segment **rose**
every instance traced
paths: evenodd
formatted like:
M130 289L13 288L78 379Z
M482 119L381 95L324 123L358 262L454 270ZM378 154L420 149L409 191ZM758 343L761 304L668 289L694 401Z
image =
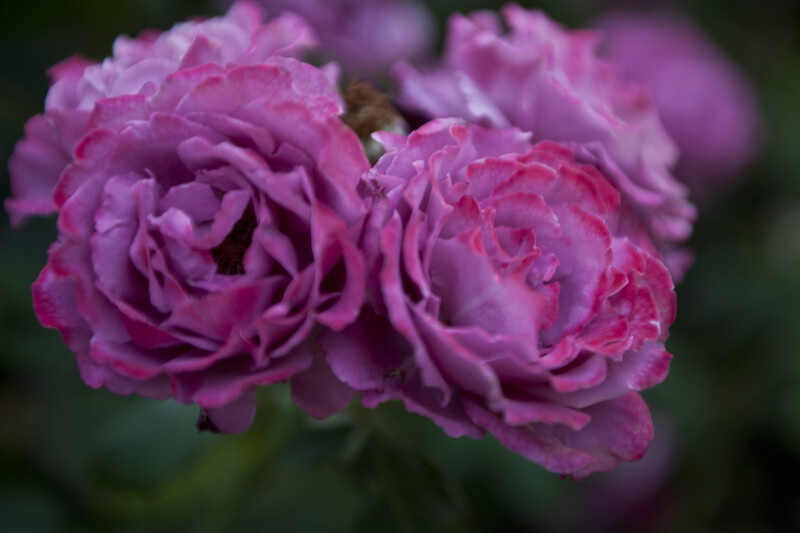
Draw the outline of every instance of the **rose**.
M667 131L681 149L677 173L692 189L693 193L707 199L717 191L736 182L745 166L757 153L760 116L753 88L743 72L689 19L673 13L639 14L612 11L597 22L606 35L602 49L604 56L613 62L626 77L647 87L652 93L654 102Z
M387 75L391 65L398 60L417 60L426 55L435 39L435 26L431 15L422 3L409 0L258 0L269 15L276 16L286 10L298 13L311 25L320 40L320 51L326 58L336 61L346 68L351 74L376 78ZM220 0L223 5L230 4L230 0Z
M148 31L133 39L121 35L114 43L114 55L99 64L76 56L54 66L48 71L53 83L47 95L44 114L33 117L25 126L25 138L18 143L9 163L12 197L4 204L13 224L18 225L31 215L45 215L55 212L52 195L58 177L71 160L73 149L86 130L87 122L97 101L109 97L138 94L152 95L168 75L179 70L208 63L227 64L256 64L273 55L294 56L316 43L315 38L305 22L295 15L286 14L263 25L260 9L249 2L238 2L225 16L202 21L181 23L164 33Z
M225 432L244 431L254 416L254 386L291 379L293 399L313 416L324 417L345 406L354 394L335 380L323 362L310 351L309 338L325 328L340 329L356 319L364 298L363 259L356 243L365 208L354 187L368 165L357 136L337 116L344 110L341 99L321 70L293 59L273 57L252 65L207 63L175 71L143 91L95 100L71 162L58 179L53 198L58 214L59 239L50 249L48 263L33 286L35 311L43 325L58 329L76 356L82 379L92 387L105 386L114 393L166 398L199 405L207 416L200 426ZM261 30L255 32L268 42L272 38Z
M430 417L450 435L478 437L487 429L505 446L552 471L579 477L642 457L653 434L648 409L637 392L659 383L667 374L670 357L663 345L675 313L675 295L668 271L661 261L618 232L621 196L598 166L577 163L572 148L548 141L532 146L521 130L487 130L452 119L438 119L405 136L378 134L388 150L361 185L372 190L375 198L364 248L373 266L370 290L372 305L357 322L340 333L326 331L316 340L334 374L348 386L361 390L364 404L371 407L390 399L401 399L408 410Z
M600 35L586 31L566 31L541 13L510 4L503 9L502 16L510 31L504 35L499 18L490 12L477 12L468 16L454 15L450 20L442 66L431 72L419 72L401 63L396 69L402 105L429 118L457 116L494 129L514 126L533 133L534 139L566 142L599 143L607 154L608 174L622 194L629 227L643 227L649 238L639 241L638 232L630 235L641 246L655 246L674 267L673 272L679 278L690 261L685 251L677 248L691 233L695 212L687 197L687 189L668 172L677 158L677 150L661 126L649 96L643 88L624 82L611 65L596 58L595 49Z

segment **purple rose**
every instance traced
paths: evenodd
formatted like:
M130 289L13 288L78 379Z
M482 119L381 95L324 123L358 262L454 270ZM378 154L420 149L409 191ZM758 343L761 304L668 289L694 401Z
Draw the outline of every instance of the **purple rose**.
M208 63L245 65L260 63L272 55L295 56L316 42L310 28L296 15L287 14L262 26L261 10L249 2L239 2L223 17L197 22L182 23L163 33L148 31L133 39L121 35L114 43L113 56L98 64L82 58L73 57L51 68L49 74L53 83L46 98L44 114L33 117L25 126L25 137L17 145L9 163L12 195L5 205L13 224L18 225L31 215L46 215L56 211L51 194L59 176L72 159L73 148L86 131L88 121L96 102L105 98L136 94L153 95L168 75L180 70Z
M679 146L680 156L677 173L692 188L693 192L705 198L727 184L735 183L744 166L757 154L760 119L754 91L744 73L690 20L675 14L658 13L650 15L616 12L602 17L598 23L605 33L603 52L629 78L649 88L666 130Z
M320 50L324 57L338 62L354 75L372 77L386 76L391 65L400 60L415 60L423 58L429 51L435 39L436 33L432 16L422 3L411 0L258 0L270 16L275 16L286 10L296 12L309 22L320 39ZM230 4L230 0L220 0L223 5Z
M58 214L59 239L49 250L49 261L33 287L35 311L43 325L58 329L76 356L82 379L92 387L104 386L116 394L137 394L199 405L208 417L200 426L225 432L243 431L255 415L254 386L291 379L293 399L313 416L324 417L344 407L355 393L337 381L323 361L311 352L310 339L324 329L341 330L357 318L365 294L364 259L356 244L366 209L354 188L369 166L357 136L338 118L344 103L321 70L284 56L230 64L203 34L192 35L192 48L204 53L213 48L217 60L194 66L172 64L172 74L159 70L155 81L133 84L133 93L92 99L84 131L56 185L53 197ZM285 41L280 21L245 34L234 33L245 57L259 44ZM185 25L152 39L152 44L184 41ZM149 47L143 41L125 42L125 58Z
M361 392L364 404L371 407L390 399L401 399L408 410L431 418L450 435L479 437L486 429L508 448L554 472L581 477L642 457L654 432L648 410L638 392L664 380L671 357L663 346L677 309L672 281L662 262L620 233L620 195L599 166L577 163L574 149L553 142L529 143L530 135L517 130L488 130L453 119L437 119L405 137L389 133L377 134L388 149L363 182L375 197L363 247L373 270L368 289L372 306L364 310L359 320L340 333L326 331L316 340L337 378Z
M677 266L686 252L674 249L691 234L695 211L687 199L687 189L669 173L679 153L663 129L646 90L626 83L609 64L598 59L594 53L600 34L588 31L567 31L550 20L545 14L510 4L501 11L509 32L504 34L501 20L491 12L477 12L467 16L455 15L450 19L443 62L440 68L431 72L420 72L405 64L398 65L396 72L401 91L400 102L407 108L431 118L457 116L493 129L514 126L533 133L534 139L564 142L599 143L608 155L609 163L619 169L609 171L609 176L623 195L626 216L637 218L630 225L643 225L653 243L665 256L677 254L675 259L665 258Z

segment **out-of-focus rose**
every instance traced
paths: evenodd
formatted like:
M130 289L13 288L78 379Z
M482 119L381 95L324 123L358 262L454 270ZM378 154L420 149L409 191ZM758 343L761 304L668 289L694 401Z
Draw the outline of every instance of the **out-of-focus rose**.
M76 355L82 379L92 387L104 386L115 393L174 399L203 407L208 417L201 426L225 432L242 431L254 417L254 386L290 379L294 401L313 416L324 417L342 408L354 396L309 349L309 338L327 327L338 331L356 319L364 299L364 261L356 245L365 209L354 188L369 165L356 135L338 118L344 103L321 70L297 60L275 56L251 65L207 63L180 69L170 75L158 70L158 82L133 83L140 91L93 100L72 160L55 187L54 204L58 212L59 239L49 251L49 261L33 287L35 311L43 325L58 329ZM243 51L270 48L254 44L284 41L280 21L243 35L219 21L209 26L232 31ZM178 32L152 38L152 47L193 40L190 49L204 53L215 47L198 33L184 39L188 26L178 26ZM125 42L125 55L146 46L144 41ZM113 58L96 72L115 71Z
M429 51L435 39L436 31L432 16L423 4L414 0L257 0L272 17L286 10L296 12L308 21L320 39L320 51L326 59L337 61L353 75L370 77L380 77L388 75L391 65L397 61L422 59ZM231 0L220 0L223 5L230 4Z
M599 143L607 154L608 175L623 195L624 212L633 218L626 226L643 228L650 239L636 241L640 246L655 246L675 268L674 275L679 279L685 266L686 252L676 247L691 234L696 209L688 202L686 187L674 179L669 170L677 158L677 149L663 130L646 89L626 83L611 65L596 58L595 49L601 34L589 31L566 31L540 12L527 10L511 3L502 10L503 20L511 30L504 34L500 19L491 12L477 12L468 16L454 15L450 20L443 63L437 71L420 72L405 64L398 65L396 72L401 91L400 101L406 108L430 117L457 116L491 128L514 126L533 133L534 139L564 142Z
M672 421L661 413L655 412L653 418L658 430L658 437L654 439L645 456L640 462L623 464L612 473L594 478L578 487L571 499L570 508L563 508L552 521L555 526L548 530L552 533L563 533L577 531L591 531L595 533L609 533L623 531L656 531L663 528L675 514L674 501L671 497L670 481L678 470L681 453L677 432Z
M617 66L625 76L649 88L666 130L679 146L681 152L676 174L703 198L725 185L734 183L757 150L760 119L754 91L744 73L689 19L673 13L636 14L616 11L601 18L597 24L606 34L602 49L605 56Z
M17 145L9 163L12 195L4 204L13 224L20 224L27 216L52 214L56 209L51 194L60 174L73 158L73 148L85 132L94 106L100 99L133 94L154 95L167 76L177 71L208 63L246 65L259 63L274 55L294 57L316 43L313 33L304 21L295 15L287 14L264 25L259 7L247 2L240 2L231 8L226 16L203 21L182 23L163 33L148 31L133 39L121 35L114 43L113 56L99 63L75 56L51 68L49 74L53 83L46 98L44 114L33 117L25 126L25 137Z
M675 315L675 295L669 273L661 261L619 233L620 195L598 166L576 163L573 149L553 142L529 143L530 135L517 130L488 130L453 119L438 119L405 137L389 133L377 134L388 150L364 180L375 196L364 247L372 273L368 289L373 306L341 333L325 332L316 340L336 376L352 388L361 390L364 404L371 407L389 399L401 399L408 410L430 417L450 435L479 437L485 429L510 449L552 471L577 477L613 468L623 460L636 460L644 454L653 432L649 411L637 392L660 382L667 374L670 358L663 345Z

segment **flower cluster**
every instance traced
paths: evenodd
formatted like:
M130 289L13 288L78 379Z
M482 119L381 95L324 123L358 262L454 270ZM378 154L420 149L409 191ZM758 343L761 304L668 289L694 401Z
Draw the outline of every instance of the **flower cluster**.
M229 433L246 430L255 416L255 386L289 381L293 402L312 416L323 419L345 408L357 395L368 408L393 399L432 420L452 436L494 435L503 445L554 472L581 477L642 457L654 433L649 412L638 392L665 379L671 356L663 347L676 311L673 277L687 266L682 244L690 232L694 210L670 170L678 152L661 127L647 92L624 81L610 65L595 58L596 34L565 31L540 13L509 5L503 12L511 33L505 36L495 15L480 13L452 18L442 67L422 73L410 65L426 39L412 39L378 57L319 23L317 2L292 2L293 10L265 20L260 5L240 1L224 17L180 24L165 32L117 39L113 56L97 64L75 57L54 67L44 113L30 120L10 162L12 196L5 205L14 224L32 216L57 212L59 236L33 289L35 310L42 324L57 329L76 355L81 377L90 386L200 406L200 428ZM360 4L342 1L322 4L362 30L374 32L370 12L407 37L409 20L426 20L415 5L391 1ZM340 91L338 65L313 66L303 60L328 55L343 61L346 72L375 78L397 61L400 112L363 82ZM368 42L393 34L354 33ZM285 3L264 2L271 16ZM390 123L394 131L370 132ZM419 127L398 133L401 123Z

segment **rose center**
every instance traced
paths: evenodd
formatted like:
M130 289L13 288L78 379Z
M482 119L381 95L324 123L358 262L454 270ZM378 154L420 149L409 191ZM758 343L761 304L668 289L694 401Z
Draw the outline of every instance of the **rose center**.
M242 216L237 222L221 244L211 250L214 259L217 265L217 272L224 275L240 275L245 273L243 262L244 256L251 243L253 232L257 225L257 220L252 206L248 206Z

